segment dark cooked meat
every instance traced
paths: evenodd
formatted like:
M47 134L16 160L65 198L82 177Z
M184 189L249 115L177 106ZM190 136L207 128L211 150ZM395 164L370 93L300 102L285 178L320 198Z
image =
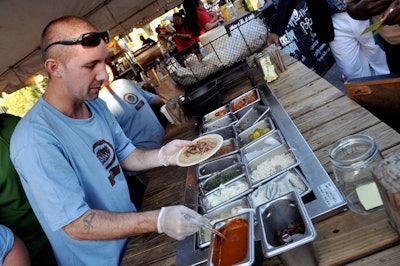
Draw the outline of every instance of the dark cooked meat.
M185 150L185 154L188 158L190 155L197 154L202 154L208 152L208 151L213 149L216 145L216 142L215 142L211 140L201 140L190 146Z

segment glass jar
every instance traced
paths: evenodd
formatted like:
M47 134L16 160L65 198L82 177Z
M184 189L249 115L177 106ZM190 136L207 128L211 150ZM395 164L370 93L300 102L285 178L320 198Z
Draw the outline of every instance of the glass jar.
M360 214L366 214L378 210L383 209L383 204L377 187L373 179L372 170L383 158L377 147L373 138L367 135L358 134L345 137L333 144L329 151L329 156L332 164L335 177L341 191L347 202L348 207L354 212Z

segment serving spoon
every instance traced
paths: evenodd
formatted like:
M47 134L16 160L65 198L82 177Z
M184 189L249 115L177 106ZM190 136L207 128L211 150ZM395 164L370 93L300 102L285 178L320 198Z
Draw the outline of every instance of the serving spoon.
M226 239L226 238L221 232L216 229L214 229L210 223L203 223L192 217L186 214L183 214L183 217L188 221L197 225L201 227L203 227L209 230L220 237L224 239Z

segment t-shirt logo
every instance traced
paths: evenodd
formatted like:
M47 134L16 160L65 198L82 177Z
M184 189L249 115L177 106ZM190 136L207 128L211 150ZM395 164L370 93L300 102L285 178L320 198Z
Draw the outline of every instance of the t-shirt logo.
M131 93L125 93L123 96L123 100L129 104L132 104L133 105L137 103L139 99L138 98L135 94Z
M93 151L99 160L110 174L108 178L112 186L114 186L115 182L115 176L117 176L121 171L116 159L116 154L112 144L104 140L101 140L94 143L93 147Z

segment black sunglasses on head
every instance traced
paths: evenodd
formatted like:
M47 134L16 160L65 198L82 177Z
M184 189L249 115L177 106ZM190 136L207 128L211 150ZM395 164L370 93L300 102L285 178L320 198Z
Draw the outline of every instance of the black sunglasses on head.
M65 45L71 45L80 44L83 46L96 46L100 44L102 38L107 44L109 41L109 31L105 31L103 32L93 32L85 33L81 35L77 38L70 39L54 42L48 45L44 50L45 53L51 46L58 44Z

